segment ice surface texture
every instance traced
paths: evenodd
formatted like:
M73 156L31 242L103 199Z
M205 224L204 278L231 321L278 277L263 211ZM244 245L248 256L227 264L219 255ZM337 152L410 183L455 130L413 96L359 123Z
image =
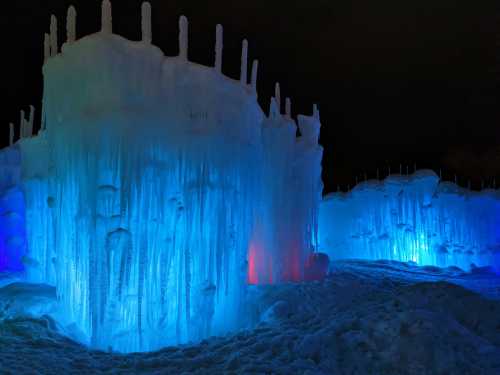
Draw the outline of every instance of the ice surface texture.
M489 265L500 269L500 192L493 190L484 190L480 192L472 192L449 182L440 182L438 177L431 171L421 170L410 176L392 175L382 181L371 180L357 185L354 189L347 193L336 193L328 195L321 204L319 222L320 248L333 259L346 258L379 259L389 259L403 261L414 261L422 265L453 266L469 269L472 264L484 266Z
M296 123L289 117L274 112L268 119L258 105L255 84L257 63L249 86L245 70L236 81L221 74L222 28L217 27L218 43L216 68L202 66L188 61L188 23L186 17L180 17L179 56L166 58L161 50L151 44L150 7L143 6L142 30L145 34L141 42L132 42L112 33L110 1L103 1L102 31L75 41L75 10L70 12L68 40L58 54L54 33L58 22L52 17L50 42L44 66L43 131L36 137L26 137L5 152L17 152L22 178L10 183L24 193L25 212L27 253L25 259L28 281L54 285L66 311L66 319L77 322L94 347L124 351L150 350L226 332L245 325L244 314L247 281L263 283L303 279L304 263L315 246L316 221L321 193L321 148L318 144L319 116L299 116L302 137L296 138ZM242 49L242 69L247 69L248 44L245 40ZM10 249L23 255L25 250Z

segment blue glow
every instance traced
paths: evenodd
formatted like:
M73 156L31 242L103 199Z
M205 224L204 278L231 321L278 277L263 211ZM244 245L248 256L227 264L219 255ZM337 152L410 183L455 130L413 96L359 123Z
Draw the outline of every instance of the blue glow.
M390 176L384 181L370 181L360 184L347 194L337 193L326 197L321 206L319 224L320 248L332 258L387 259L401 261L412 261L422 265L430 265L442 267L455 266L468 270L472 265L500 267L499 257L500 249L500 197L498 191L490 190L479 192L468 191L448 182L439 182L438 178L432 171L419 171L411 176Z

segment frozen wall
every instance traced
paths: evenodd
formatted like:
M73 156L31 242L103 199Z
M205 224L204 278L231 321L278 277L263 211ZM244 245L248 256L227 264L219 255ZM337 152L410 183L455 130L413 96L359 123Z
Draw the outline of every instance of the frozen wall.
M21 179L20 154L18 146L13 146L0 151L0 272L7 271L15 272L24 270L22 259L26 252L25 229L25 208L23 195L20 187Z
M238 81L221 75L222 27L217 27L216 68L198 65L188 60L186 18L180 18L179 56L167 57L151 43L150 10L148 4L143 7L143 41L132 42L112 33L110 3L104 0L102 31L75 41L75 9L68 11L68 39L59 53L57 42L57 21L52 17L50 34L45 39L44 89L41 133L35 137L26 136L16 144L16 169L21 176L16 183L24 209L19 209L25 219L24 248L11 250L4 258L22 257L28 280L54 285L65 309L65 320L75 322L93 347L123 351L150 350L226 332L245 326L246 282L263 283L299 280L304 276L304 262L316 245L316 220L322 186L320 178L322 149L318 146L319 114L299 117L300 137L296 136L297 126L291 118L290 101L286 101L286 114L279 112L279 91L269 117L265 116L257 102L256 84L257 64L253 63L251 84L247 83L248 42L244 41L242 51L242 72ZM9 179L1 176L0 184Z
M463 189L450 182L439 182L439 178L431 171L421 170L410 176L391 175L383 181L370 180L359 184L348 193L336 193L326 196L321 204L319 222L320 249L325 252L332 258L392 259L402 261L414 261L422 265L455 266L467 269L473 264L478 266L491 265L499 268L500 236L500 196L498 191L490 190L474 192Z

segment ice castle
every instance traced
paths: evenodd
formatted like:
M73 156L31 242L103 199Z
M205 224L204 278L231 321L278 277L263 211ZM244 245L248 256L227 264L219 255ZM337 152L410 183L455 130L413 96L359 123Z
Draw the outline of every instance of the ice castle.
M242 42L241 75L237 81L222 75L223 26L216 27L215 62L211 68L188 61L188 19L179 17L179 56L167 57L152 43L150 4L142 5L142 41L132 42L112 33L111 3L102 1L102 30L95 34L76 40L76 10L70 6L67 17L67 39L59 52L56 17L51 17L50 34L45 35L44 85L42 127L37 136L32 136L34 108L28 120L21 112L20 140L15 143L11 124L11 146L0 152L0 225L0 269L24 270L29 281L55 285L68 321L75 321L93 347L126 351L148 350L219 334L241 327L244 314L246 285L301 280L308 255L316 248L317 219L322 190L321 173L322 148L318 144L320 124L316 106L312 116L298 116L299 138L288 97L282 115L279 83L267 117L257 103L257 61L253 62L248 84L248 42Z
M28 281L56 286L66 322L75 322L83 340L94 347L128 352L153 350L166 345L193 341L245 327L247 285L303 280L318 249L333 258L391 259L443 266L453 265L468 268L470 264L499 266L500 240L500 201L498 191L491 190L475 193L441 181L432 171L419 171L412 175L392 175L383 181L365 181L349 192L328 195L322 199L321 165L322 149L318 144L320 121L316 105L312 115L292 119L290 99L282 100L278 83L267 116L257 104L257 60L248 67L248 42L242 42L241 73L237 81L222 75L223 29L219 24L216 28L214 67L201 66L188 60L188 20L181 16L179 20L179 55L167 58L160 49L152 45L151 8L147 2L142 5L142 41L133 42L113 34L110 0L102 1L102 31L76 40L76 10L70 6L67 17L67 39L59 51L56 17L51 17L50 34L45 35L44 87L41 131L33 137L34 110L31 106L28 117L21 111L20 139L14 142L14 125L10 124L10 146L0 151L0 271L21 272Z

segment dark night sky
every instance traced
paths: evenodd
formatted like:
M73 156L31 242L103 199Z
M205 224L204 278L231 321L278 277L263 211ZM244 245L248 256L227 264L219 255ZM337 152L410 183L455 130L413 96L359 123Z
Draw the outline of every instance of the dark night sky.
M313 101L319 103L323 124L321 142L325 148L324 169L325 191L334 190L337 185L353 185L356 175L373 177L378 166L386 174L389 164L395 172L401 163L442 170L445 178L451 179L456 172L462 185L471 177L474 188L478 187L482 178L500 177L500 123L498 113L498 83L494 74L496 54L495 43L500 13L494 0L471 1L467 0L287 0L247 1L151 0L153 11L153 42L168 55L177 54L177 21L180 14L185 14L190 20L190 60L212 65L216 22L224 25L224 51L223 72L232 77L238 77L241 41L245 36L249 41L251 59L259 58L259 99L266 110L275 82L280 81L283 96L292 97L294 113L310 113ZM77 32L78 37L97 31L100 24L100 0L24 0L2 4L1 26L4 72L0 87L8 97L2 107L1 147L7 143L8 122L18 123L19 109L41 102L42 80L41 74L43 33L48 31L50 13L54 13L59 19L59 41L64 40L66 8L73 3L78 13ZM140 1L114 0L113 5L113 31L130 39L140 39Z

